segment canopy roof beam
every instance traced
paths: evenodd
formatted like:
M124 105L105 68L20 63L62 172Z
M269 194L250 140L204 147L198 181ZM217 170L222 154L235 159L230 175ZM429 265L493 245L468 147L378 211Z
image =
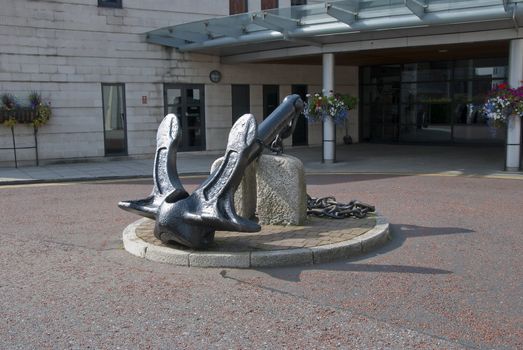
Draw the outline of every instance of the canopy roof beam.
M212 36L217 36L221 35L229 37L237 38L242 35L245 34L245 29L242 25L242 27L238 27L221 25L209 22L205 22L205 29L208 34Z
M425 12L428 7L427 3L426 5L426 0L405 0L405 6L414 14L418 17L422 19L425 14Z
M350 25L357 20L358 10L357 5L352 6L348 8L344 8L337 6L335 6L331 3L326 3L325 5L326 9L326 13L330 16L348 25Z
M168 37L154 34L148 34L147 33L146 38L148 42L166 46L175 47L180 47L188 44L186 40L181 39L172 37Z
M203 42L213 38L208 35L207 35L200 33L185 31L169 29L168 32L169 30L170 35L176 38L188 41L195 42Z
M288 18L276 15L266 12L256 13L251 16L252 22L262 27L282 33L286 33L298 27L300 21L290 18Z

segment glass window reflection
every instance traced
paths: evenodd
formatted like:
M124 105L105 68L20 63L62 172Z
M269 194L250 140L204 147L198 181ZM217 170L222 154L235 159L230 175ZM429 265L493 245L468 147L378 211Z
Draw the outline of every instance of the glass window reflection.
M507 58L484 58L464 60L409 63L401 65L367 66L361 69L362 138L372 141L441 142L503 142L503 132L493 132L483 114L482 109L486 94L496 84L506 81L508 70Z

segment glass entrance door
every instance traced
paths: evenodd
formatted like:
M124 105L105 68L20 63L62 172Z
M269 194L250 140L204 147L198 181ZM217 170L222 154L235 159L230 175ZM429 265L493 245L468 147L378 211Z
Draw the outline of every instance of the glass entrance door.
M179 151L199 151L205 149L204 89L204 85L184 84L166 84L164 88L165 114L174 113L179 119L182 132L182 139L179 147Z
M410 143L487 143L500 144L504 142L506 135L504 131L492 128L489 121L482 112L485 97L492 87L506 80L508 70L506 57L501 58L483 58L452 61L435 61L363 67L361 71L361 107L362 111L361 126L361 139L371 141L396 141Z
M265 119L278 107L279 103L279 85L263 85L263 119Z
M296 124L295 130L292 136L292 142L293 146L302 145L308 145L308 123L302 112L298 118ZM306 101L306 96L308 92L307 85L292 85L291 90L292 88L292 94L298 94L305 103Z
M231 125L233 125L241 116L245 114L250 113L250 86L246 84L233 84L231 87L232 112L232 121Z
M377 85L378 94L376 99L371 106L373 110L371 121L371 136L373 140L381 142L390 142L397 141L398 137L399 104L400 90L399 83Z
M104 135L105 155L127 155L127 142L126 123L125 100L125 93L124 84L102 84L102 95L104 126Z

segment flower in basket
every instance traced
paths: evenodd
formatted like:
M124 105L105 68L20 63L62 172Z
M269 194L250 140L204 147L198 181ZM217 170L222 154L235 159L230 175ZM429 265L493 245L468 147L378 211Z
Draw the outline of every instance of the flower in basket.
M304 107L304 116L311 122L323 121L326 117L331 117L336 124L341 124L349 117L349 110L354 109L357 103L357 98L349 95L344 95L336 93L333 93L327 96L323 95L323 93L317 93L313 94L307 94L307 102Z
M6 93L6 94L1 95L0 100L2 104L0 109L3 110L7 111L11 111L17 108L18 104L14 96L11 94ZM13 116L8 116L8 117L4 119L3 124L5 127L12 128L17 122L16 118Z
M493 121L494 126L499 127L506 125L508 117L512 115L520 117L523 115L523 86L516 88L511 88L505 83L495 86L489 93L485 104L484 105L483 110L488 119Z
M30 107L36 112L36 117L32 121L33 127L37 129L41 126L46 124L51 116L51 112L50 103L44 103L40 94L33 90L29 96Z
M9 117L9 118L4 120L3 123L4 126L8 128L12 128L15 124L16 126L17 121L15 117Z
M7 110L12 110L18 107L18 104L15 97L11 94L6 93L2 95L0 99L2 103L2 109Z

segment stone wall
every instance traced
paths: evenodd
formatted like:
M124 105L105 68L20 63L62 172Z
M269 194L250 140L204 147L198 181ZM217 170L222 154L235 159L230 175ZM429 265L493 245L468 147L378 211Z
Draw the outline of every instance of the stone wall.
M160 46L146 43L143 33L161 27L228 14L228 0L205 2L205 6L194 6L194 1L182 0L178 1L158 0L147 2L135 0L124 0L124 9L99 8L96 0L31 1L27 0L0 0L0 93L9 92L22 98L34 89L52 102L53 116L49 124L39 131L39 151L41 159L54 160L68 158L104 157L101 83L125 83L129 155L139 155L149 153L153 148L155 130L163 114L163 82L169 74L172 59L182 56ZM20 125L15 128L19 145L32 145L32 140L28 135L32 132L29 127ZM11 143L10 130L0 126L0 147L9 147ZM19 159L34 159L34 150L19 151ZM0 161L7 161L13 158L11 151L0 151ZM148 105L142 105L141 96L148 96Z
M228 1L157 0L153 1L123 0L124 9L98 8L96 0L0 0L0 93L9 92L18 97L25 97L32 91L39 91L45 99L51 101L53 114L49 124L41 128L39 134L39 153L42 163L66 160L89 159L102 159L104 155L103 119L101 83L125 83L128 142L128 152L130 157L150 157L154 149L155 131L163 116L163 83L193 83L206 84L206 143L209 150L224 149L224 138L231 124L230 84L251 84L251 112L261 119L262 109L262 84L279 84L281 99L289 91L291 84L309 84L309 91L316 91L321 82L321 67L273 65L221 65L218 57L195 54L183 54L162 46L146 43L144 33L157 28L228 14ZM338 68L337 73L339 89L357 92L357 68ZM32 130L23 124L15 127L18 145L32 146ZM10 130L0 125L0 147L11 147ZM33 164L34 150L20 150L18 156L22 163ZM208 77L213 68L223 72L223 80L218 84L211 84ZM0 166L12 164L12 151L0 150ZM310 144L318 144L322 141L317 131L321 127L313 126L309 134ZM142 96L147 96L147 104L142 104Z

